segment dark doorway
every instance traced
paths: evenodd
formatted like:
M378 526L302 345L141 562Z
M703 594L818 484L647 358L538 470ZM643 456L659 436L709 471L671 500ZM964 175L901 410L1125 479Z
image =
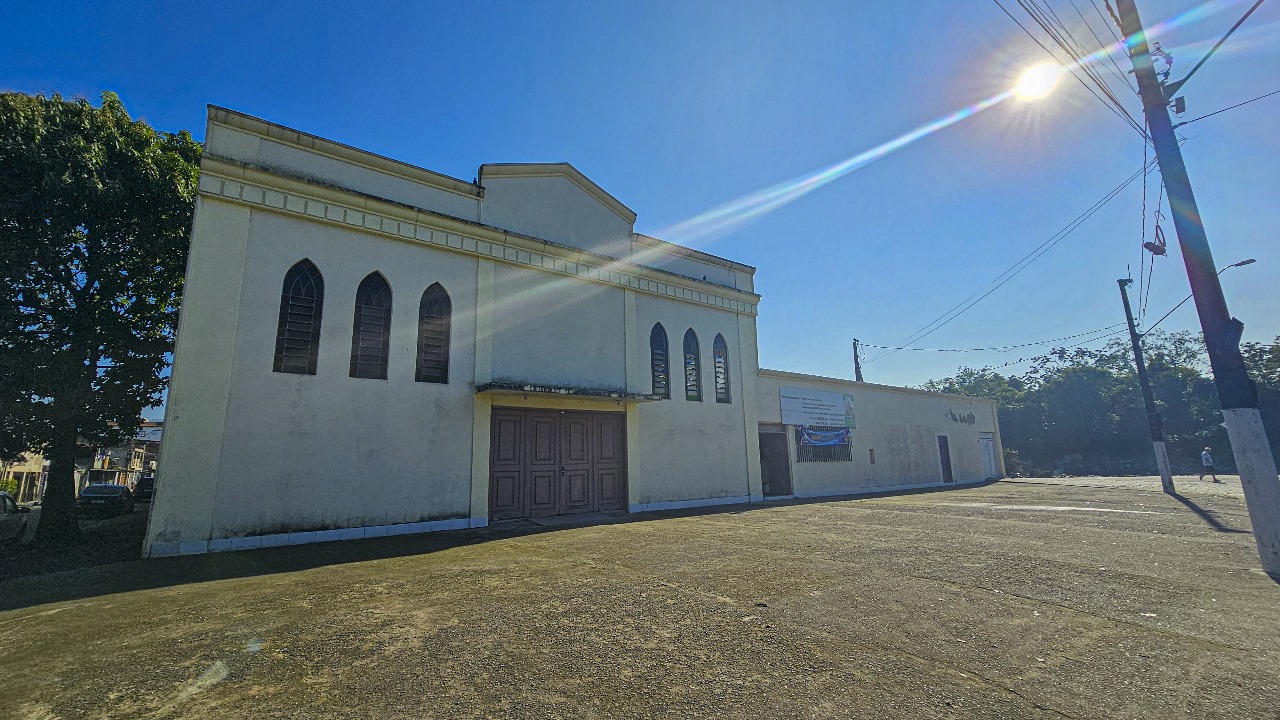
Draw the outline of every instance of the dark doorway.
M937 436L942 471L943 483L950 483L954 481L951 459L949 449L949 440L947 436Z
M625 509L627 505L625 447L625 415L618 413L562 411L535 409L494 408L491 419L490 482L490 518L495 520Z
M788 435L780 432L759 432L759 439L763 492L764 496L784 496L793 494L788 455Z

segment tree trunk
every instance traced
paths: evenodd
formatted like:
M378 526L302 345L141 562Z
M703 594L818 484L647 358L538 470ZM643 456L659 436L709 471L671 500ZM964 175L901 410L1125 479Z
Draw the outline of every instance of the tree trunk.
M51 544L78 539L80 534L76 504L75 474L76 435L73 431L69 433L59 433L59 443L49 446L50 467L35 534L34 541L39 544Z

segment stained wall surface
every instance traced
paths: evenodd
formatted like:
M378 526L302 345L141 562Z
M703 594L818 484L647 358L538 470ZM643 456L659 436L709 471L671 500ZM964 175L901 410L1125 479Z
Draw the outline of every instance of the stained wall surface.
M982 438L985 432L994 441L999 475L999 438L994 405L987 400L762 369L756 386L760 423L778 424L782 423L779 390L785 387L818 390L853 396L856 426L851 433L850 461L799 462L794 426L786 426L792 483L796 497L839 495L906 487L924 487L944 484L938 437L946 437L955 483L979 482L990 477L982 455Z

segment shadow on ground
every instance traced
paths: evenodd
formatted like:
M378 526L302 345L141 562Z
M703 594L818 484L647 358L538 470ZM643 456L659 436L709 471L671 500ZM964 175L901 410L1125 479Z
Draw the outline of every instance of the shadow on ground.
M1233 528L1223 523L1217 518L1215 512L1202 507L1189 498L1176 492L1169 494L1175 499L1202 519L1216 531L1226 533L1252 534L1250 530L1240 529Z
M0 549L0 611L119 593L194 583L294 572L330 566L426 554L477 543L593 525L632 523L671 518L740 513L761 508L802 505L854 499L925 494L955 490L954 486L860 494L855 496L778 500L755 503L631 514L623 512L574 515L496 522L484 528L164 558L141 559L146 527L146 514L141 512L97 522L83 523L81 542L50 548L30 546ZM999 482L994 480L959 487L978 488Z

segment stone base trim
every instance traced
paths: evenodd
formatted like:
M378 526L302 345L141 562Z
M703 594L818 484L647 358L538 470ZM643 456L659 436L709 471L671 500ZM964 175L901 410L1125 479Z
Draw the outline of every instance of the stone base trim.
M911 490L967 487L984 483L991 482L991 479L977 479L979 480L959 481L948 483L940 481L928 483L900 485L876 486L826 492L808 492L796 491L794 497L798 499L837 497L853 496L873 494L885 494Z
M743 504L753 501L750 495L700 499L677 501L631 504L628 511L634 513L664 510L683 509L722 505Z

